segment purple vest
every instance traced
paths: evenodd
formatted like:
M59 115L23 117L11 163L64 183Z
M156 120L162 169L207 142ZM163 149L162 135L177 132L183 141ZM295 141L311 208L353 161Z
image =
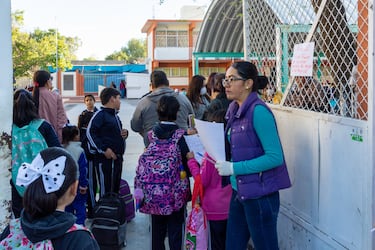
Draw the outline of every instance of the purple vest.
M253 159L265 154L253 125L253 113L256 105L262 105L272 112L266 104L258 98L257 93L252 92L240 108L236 102L232 102L228 109L226 116L228 123L225 132L226 136L230 127L230 148L232 161L235 162ZM258 198L265 195L270 194L279 190L290 187L291 185L284 157L283 163L279 166L263 172L252 174L236 176L238 197L242 200ZM275 138L275 140L279 140L279 138Z

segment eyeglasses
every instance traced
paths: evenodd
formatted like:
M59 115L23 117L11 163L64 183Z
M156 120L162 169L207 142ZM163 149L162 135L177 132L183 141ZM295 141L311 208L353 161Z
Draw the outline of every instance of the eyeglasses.
M232 82L240 80L245 81L248 79L233 77L229 77L231 78L226 78L222 80L222 83L223 87L227 87L231 86Z
M52 75L50 78L51 82L53 79Z

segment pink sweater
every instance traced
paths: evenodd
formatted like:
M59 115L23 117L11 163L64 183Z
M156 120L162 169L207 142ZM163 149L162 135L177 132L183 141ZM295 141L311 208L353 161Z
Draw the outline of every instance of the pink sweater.
M59 94L51 92L45 87L39 87L39 105L38 109L40 118L47 120L53 127L61 143L62 139L62 129L67 122L67 116L63 104L61 96Z
M206 214L208 220L226 220L228 217L229 207L232 191L231 185L227 185L226 187L222 188L221 177L218 173L213 163L210 161L215 161L209 157L206 152L204 158L201 168L195 158L189 159L188 162L188 166L193 176L194 177L200 173L204 192L204 196L201 202L202 207Z

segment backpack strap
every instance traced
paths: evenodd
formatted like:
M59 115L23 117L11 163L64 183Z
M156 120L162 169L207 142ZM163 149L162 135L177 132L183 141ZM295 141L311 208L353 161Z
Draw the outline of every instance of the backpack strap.
M177 129L172 136L172 141L176 143L177 144L180 139L181 139L185 132L185 130L181 129Z
M183 129L177 129L174 133L171 138L174 143L177 143L185 133L185 130ZM148 138L150 143L154 142L158 139L153 130L152 130L148 132Z
M149 142L150 143L151 143L157 140L157 138L153 130L150 130L147 134Z
M33 120L29 123L29 126L34 129L39 129L39 128L44 121L44 119L35 119Z
M15 132L18 132L26 128L29 128L37 130L45 120L43 119L36 119L32 120L29 124L22 127L21 128L13 124L12 130Z
M66 233L69 233L80 230L87 231L93 239L94 237L90 230L86 227L82 225L78 224L74 223L76 224L71 225L73 226L67 230Z

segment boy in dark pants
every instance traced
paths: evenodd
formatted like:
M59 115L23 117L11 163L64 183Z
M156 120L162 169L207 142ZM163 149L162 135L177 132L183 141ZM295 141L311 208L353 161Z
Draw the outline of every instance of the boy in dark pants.
M97 190L97 180L93 165L93 159L92 155L88 152L88 142L86 134L87 128L89 123L95 112L99 111L95 106L95 97L91 94L87 94L84 98L84 102L87 108L79 115L78 120L78 127L80 131L80 140L82 144L82 148L85 150L85 154L88 162L88 176L89 186L93 190ZM87 204L88 214L87 212L87 217L90 218L92 217L92 209L95 204L95 192L92 195L88 195Z
M100 95L101 102L103 106L99 111L94 114L87 128L87 138L89 142L89 150L92 155L93 153L93 162L97 177L100 190L100 196L103 196L107 192L113 191L117 193L119 190L120 182L122 171L123 155L125 151L125 140L128 136L128 130L122 128L122 124L118 115L117 114L121 104L119 91L113 88L104 88ZM95 198L95 192L96 190L90 187L90 196ZM114 166L114 171L112 175L112 163ZM113 186L111 191L111 184L113 181Z

